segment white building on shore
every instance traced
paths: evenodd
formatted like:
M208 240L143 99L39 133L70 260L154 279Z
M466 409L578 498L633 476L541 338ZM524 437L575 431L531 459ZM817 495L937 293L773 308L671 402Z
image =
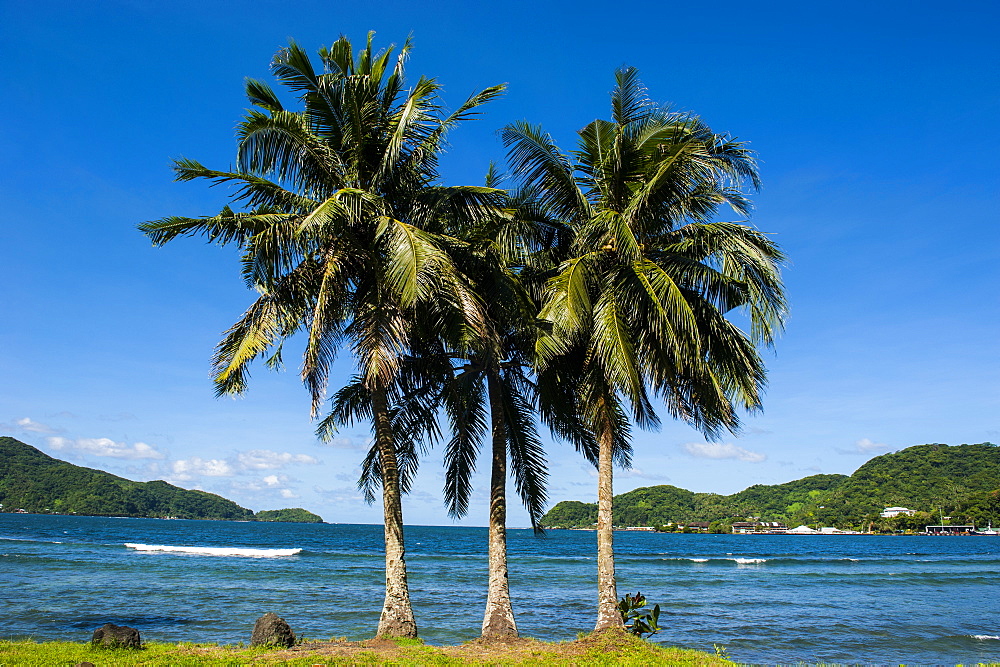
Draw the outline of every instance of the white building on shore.
M883 510L880 515L883 518L892 518L902 514L913 516L917 511L903 507L890 507Z

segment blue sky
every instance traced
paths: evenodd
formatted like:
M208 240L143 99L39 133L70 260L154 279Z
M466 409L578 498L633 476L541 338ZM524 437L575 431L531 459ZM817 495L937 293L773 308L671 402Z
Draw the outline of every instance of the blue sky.
M760 157L763 183L752 224L774 235L792 260L784 273L792 307L787 331L767 358L771 379L764 414L748 419L745 434L709 444L684 424L665 422L660 432L636 435L634 469L617 474L616 491L665 482L697 491L732 493L755 483L780 483L818 472L849 473L870 457L916 444L1000 441L1000 231L998 227L1000 84L1000 5L995 2L679 3L515 2L491 5L451 2L328 3L256 1L252 3L123 1L26 3L0 0L0 44L6 119L0 137L0 430L60 458L142 480L158 478L219 493L255 510L301 505L334 522L379 522L381 509L364 505L354 486L369 432L350 428L331 446L317 443L293 357L283 375L257 369L246 398L214 399L207 360L221 334L253 299L240 280L234 252L188 239L154 250L134 225L160 216L213 214L226 201L224 189L172 182L169 159L183 155L223 169L234 157L234 126L244 111L243 77L268 78L269 58L292 37L312 51L344 34L359 42L370 29L382 45L415 36L409 74L438 77L452 106L482 87L506 81L509 93L455 133L442 172L449 183L480 183L489 161L504 159L496 130L516 119L542 124L566 150L586 122L607 115L613 70L626 63L638 67L653 98L699 114L715 129L749 141ZM594 474L570 448L551 447L551 499L592 500L596 493ZM404 509L407 524L450 524L441 502L441 457L432 452ZM486 478L482 475L466 525L486 523ZM345 356L333 384L352 370ZM511 525L527 521L512 504Z

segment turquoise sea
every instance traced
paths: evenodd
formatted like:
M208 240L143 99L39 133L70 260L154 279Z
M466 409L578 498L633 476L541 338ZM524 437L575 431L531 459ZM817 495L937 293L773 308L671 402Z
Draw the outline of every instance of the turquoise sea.
M660 642L712 652L713 644L724 646L735 661L751 663L971 664L1000 661L1000 537L920 537L686 535L621 532L616 534L619 593L640 591L662 607ZM370 637L374 633L382 600L381 526L336 524L311 525L0 514L0 637L84 640L105 621L137 627L147 641L247 642L255 618L270 609L287 619L297 634L314 639ZM539 538L526 529L509 531L512 594L521 634L547 640L570 639L593 628L596 592L595 533L582 531L551 531ZM476 638L481 623L486 585L486 528L408 526L406 530L411 590L420 633L429 643L450 644ZM143 549L165 546L206 547L206 554ZM234 549L259 549L258 555L226 555ZM302 550L286 556L268 550Z

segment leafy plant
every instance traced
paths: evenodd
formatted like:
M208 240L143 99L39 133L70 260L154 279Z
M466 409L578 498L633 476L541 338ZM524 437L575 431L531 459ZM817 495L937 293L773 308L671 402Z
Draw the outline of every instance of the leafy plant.
M638 637L650 636L659 632L658 620L660 613L660 608L658 604L653 606L652 610L646 610L647 600L639 591L633 596L626 594L619 602L617 606L627 630Z

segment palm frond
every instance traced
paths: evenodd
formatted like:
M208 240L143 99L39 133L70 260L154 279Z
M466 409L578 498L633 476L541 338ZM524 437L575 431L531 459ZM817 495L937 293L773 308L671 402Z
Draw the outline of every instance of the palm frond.
M245 81L245 89L248 100L253 104L271 112L283 111L283 107L279 99L273 89L264 82L248 77Z
M525 185L537 188L539 201L547 208L564 220L582 220L590 217L590 203L580 190L573 176L573 168L567 157L560 152L549 135L544 133L540 127L523 122L517 122L505 127L501 132L501 138L508 151L508 162Z
M308 55L300 45L291 40L288 47L279 50L272 60L271 69L273 75L282 83L293 91L311 91L316 89L318 78Z
M645 87L640 82L637 69L633 67L623 67L615 71L616 84L611 96L612 117L615 123L620 126L625 126L642 118L643 114L650 105Z
M592 256L585 255L568 260L560 266L559 273L548 282L546 304L539 315L541 319L553 323L555 332L560 336L571 338L578 333L591 318L593 305L591 300L590 289Z
M541 532L541 520L547 501L547 463L543 446L535 430L532 405L520 391L511 377L515 373L506 373L498 376L496 380L500 386L500 391L495 392L501 399L507 446L511 464L511 472L514 478L516 491L520 497L535 531Z
M241 247L257 234L274 226L282 226L294 220L294 216L283 213L238 213L226 206L219 215L196 218L173 216L140 224L138 228L150 238L154 245L162 245L176 238L184 236L204 236L209 242L221 245L234 244Z
M248 364L274 346L278 340L291 334L297 329L297 307L284 301L272 294L266 294L257 299L237 322L228 330L216 349L213 359L213 375L217 395L240 394L246 390L246 382L249 375L247 368Z
M251 110L237 128L238 151L236 160L241 172L263 176L273 175L278 181L290 183L299 194L311 200L324 199L332 188L330 183L342 179L345 169L337 153L327 149L315 134L310 131L307 117L303 112L279 111L266 114Z
M488 433L484 379L481 373L468 370L455 376L450 383L444 398L447 413L453 436L446 446L444 459L445 467L444 499L450 516L458 519L467 513L472 489L471 477L476 468L476 462L481 446Z
M307 335L301 374L303 382L310 393L312 399L311 414L315 416L324 398L328 382L330 367L343 343L348 315L345 305L346 298L343 266L333 257L328 257L324 264L323 271L308 318Z

